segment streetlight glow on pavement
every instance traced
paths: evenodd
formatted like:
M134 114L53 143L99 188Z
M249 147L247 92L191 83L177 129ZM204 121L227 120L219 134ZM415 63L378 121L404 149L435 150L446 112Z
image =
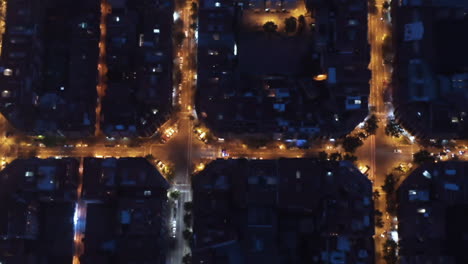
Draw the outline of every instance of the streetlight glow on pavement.
M204 170L209 162L216 159L233 159L242 158L260 160L287 158L320 157L329 160L332 155L339 156L346 154L341 139L330 138L315 142L313 146L304 146L279 138L258 147L254 144L217 136L206 124L198 120L194 97L197 91L197 68L198 30L193 25L198 26L198 19L191 6L192 2L176 3L175 10L172 15L174 21L180 20L184 21L181 31L185 37L176 48L174 44L172 72L181 71L181 80L171 86L172 91L168 92L177 111L171 112L169 120L164 122L150 138L120 138L114 135L105 138L100 126L105 116L101 117L102 101L106 94L108 69L106 64L107 20L111 10L107 0L101 0L100 8L101 14L99 25L100 31L99 43L96 48L99 52L97 65L93 64L93 68L98 67L96 108L95 133L93 138L69 139L48 144L49 134L45 133L34 137L16 131L3 116L0 116L1 136L0 152L2 156L0 163L2 170L14 159L36 157L40 158L91 157L100 158L145 157L173 185L168 194L170 213L166 220L171 238L175 239L175 246L167 254L167 264L180 264L184 256L191 253L190 245L183 240L183 230L193 230L183 219L187 213L184 205L192 201L191 178L193 174ZM355 163L358 170L372 181L373 191L384 194L383 187L387 174L395 174L397 186L415 169L414 156L420 149L427 149L435 162L455 159L468 160L467 141L453 141L446 143L456 146L451 148L424 147L408 130L393 134L385 130L387 121L395 119L392 101L383 98L384 89L392 89L391 65L383 64L384 56L382 49L384 40L392 34L387 20L382 21L382 11L383 0L376 0L377 13L368 13L368 41L371 47L371 59L368 67L371 71L370 92L368 100L369 114L348 136L358 136L361 144L350 159ZM80 158L78 185L73 188L77 195L73 213L73 264L79 264L84 251L87 204L82 198L83 186L83 158ZM384 263L384 243L388 238L399 243L398 228L398 219L392 214L383 218L383 227L375 227L375 263ZM285 17L302 15L308 13L304 5L288 13L274 13L262 11L257 17L253 13L249 22L261 27L268 20L282 25ZM334 78L330 72L319 71L306 77L324 84ZM0 9L0 38L5 29L6 4L4 0L0 0L3 4ZM386 212L386 197L382 195L378 199L374 197L374 208L382 212ZM366 121L377 120L378 127L373 134L366 132ZM147 114L153 117L160 114L163 109L152 105ZM331 114L330 119L341 123L344 118L338 114ZM9 76L15 73L6 67L1 74ZM356 104L367 103L366 99L352 99ZM417 209L420 214L426 213L426 208L422 207ZM9 96L11 91L4 90L3 96ZM237 44L234 44L234 55L237 56ZM169 21L172 9L166 14ZM200 111L200 115L206 118L207 114ZM213 56L218 55L215 51L211 51ZM157 68L148 68L154 72ZM124 20L117 17L117 22Z

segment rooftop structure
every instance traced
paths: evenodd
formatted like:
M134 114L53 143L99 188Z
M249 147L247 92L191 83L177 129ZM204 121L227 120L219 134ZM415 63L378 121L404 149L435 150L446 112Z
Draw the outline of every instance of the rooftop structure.
M373 207L371 197L372 190L370 181L349 162L322 162L312 159L240 160L216 160L206 166L205 170L193 177L194 210L194 236L193 263L305 263L374 263L373 228Z

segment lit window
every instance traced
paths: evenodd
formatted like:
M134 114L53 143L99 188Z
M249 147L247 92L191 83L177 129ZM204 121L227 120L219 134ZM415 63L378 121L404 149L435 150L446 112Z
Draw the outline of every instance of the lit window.
M215 7L220 7L222 5L218 2L215 2Z
M296 171L296 179L300 179L301 177L301 172L300 171Z
M13 72L11 69L7 68L6 68L3 73L5 77L6 76L11 76Z
M10 97L11 93L9 90L4 90L3 92L2 90L1 96L5 98Z
M173 15L173 20L175 21L180 18L180 16L178 12L174 12Z
M426 170L422 173L423 175L423 176L429 179L431 179L432 175Z
M218 55L218 52L215 50L210 50L209 49L208 54L213 56L214 55Z
M336 122L337 121L338 123L339 119L338 114L334 114L334 118Z
M139 37L139 47L142 47L144 43L144 34L140 34Z

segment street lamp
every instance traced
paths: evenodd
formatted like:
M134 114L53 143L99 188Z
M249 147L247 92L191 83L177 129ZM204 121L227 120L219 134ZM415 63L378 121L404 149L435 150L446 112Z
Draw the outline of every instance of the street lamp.
M322 81L327 80L328 77L327 74L319 74L313 77L313 79L317 81Z

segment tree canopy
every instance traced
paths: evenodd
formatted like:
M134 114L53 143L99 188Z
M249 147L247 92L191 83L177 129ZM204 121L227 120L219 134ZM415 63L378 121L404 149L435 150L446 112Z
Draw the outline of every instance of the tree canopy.
M298 18L298 27L297 31L299 31L296 33L301 33L303 31L306 24L306 21L304 16L302 15L301 14Z
M321 161L326 161L328 158L328 154L324 151L320 151L318 154L318 160Z
M291 16L291 17L285 19L284 24L285 22L285 30L287 33L291 33L296 31L297 25L297 19L295 17Z
M388 119L385 129L385 131L386 135L394 137L400 137L403 132L403 130L399 124L397 123L395 119Z
M190 253L188 253L184 255L182 261L183 264L191 264L191 258L192 258Z
M388 174L385 179L384 184L383 186L382 184L382 188L387 194L391 194L394 193L395 189L396 181L394 176L392 175L394 174Z
M377 118L373 113L366 121L364 125L364 129L367 133L371 135L375 135L376 131L378 128L378 120Z
M429 163L435 162L435 158L426 150L421 150L413 154L413 161L418 164Z
M390 5L388 1L384 1L384 3L382 5L383 9L387 9L386 10L390 8Z
M274 22L270 21L266 22L263 26L263 30L267 33L275 33L278 27Z
M354 163L356 160L357 162L357 157L353 155L347 153L343 156L343 160L347 160Z
M398 258L397 257L396 253L397 247L398 246L396 242L390 239L387 239L384 244L383 247L384 254L384 258L387 264L392 264L397 263Z
M180 46L183 42L186 37L184 32L179 32L181 31L177 32L174 35L175 44L178 46Z
M198 4L195 2L191 2L191 11L194 13L198 12Z
M368 0L368 11L373 14L377 13L378 10L376 6L376 0Z
M331 161L341 161L342 159L342 155L338 152L333 152L335 153L331 153L329 157Z
M171 192L170 191L169 195L171 198L175 200L179 198L180 196L180 191L176 190L175 190Z
M350 153L354 153L356 149L362 145L364 145L363 144L362 140L358 137L352 136L347 136L343 141L342 145L345 151Z
M374 200L378 200L380 197L380 192L377 190L376 189L373 193L373 198Z
M384 225L383 218L382 220L383 214L380 210L375 210L374 214L375 218L375 224L377 227L382 228Z

